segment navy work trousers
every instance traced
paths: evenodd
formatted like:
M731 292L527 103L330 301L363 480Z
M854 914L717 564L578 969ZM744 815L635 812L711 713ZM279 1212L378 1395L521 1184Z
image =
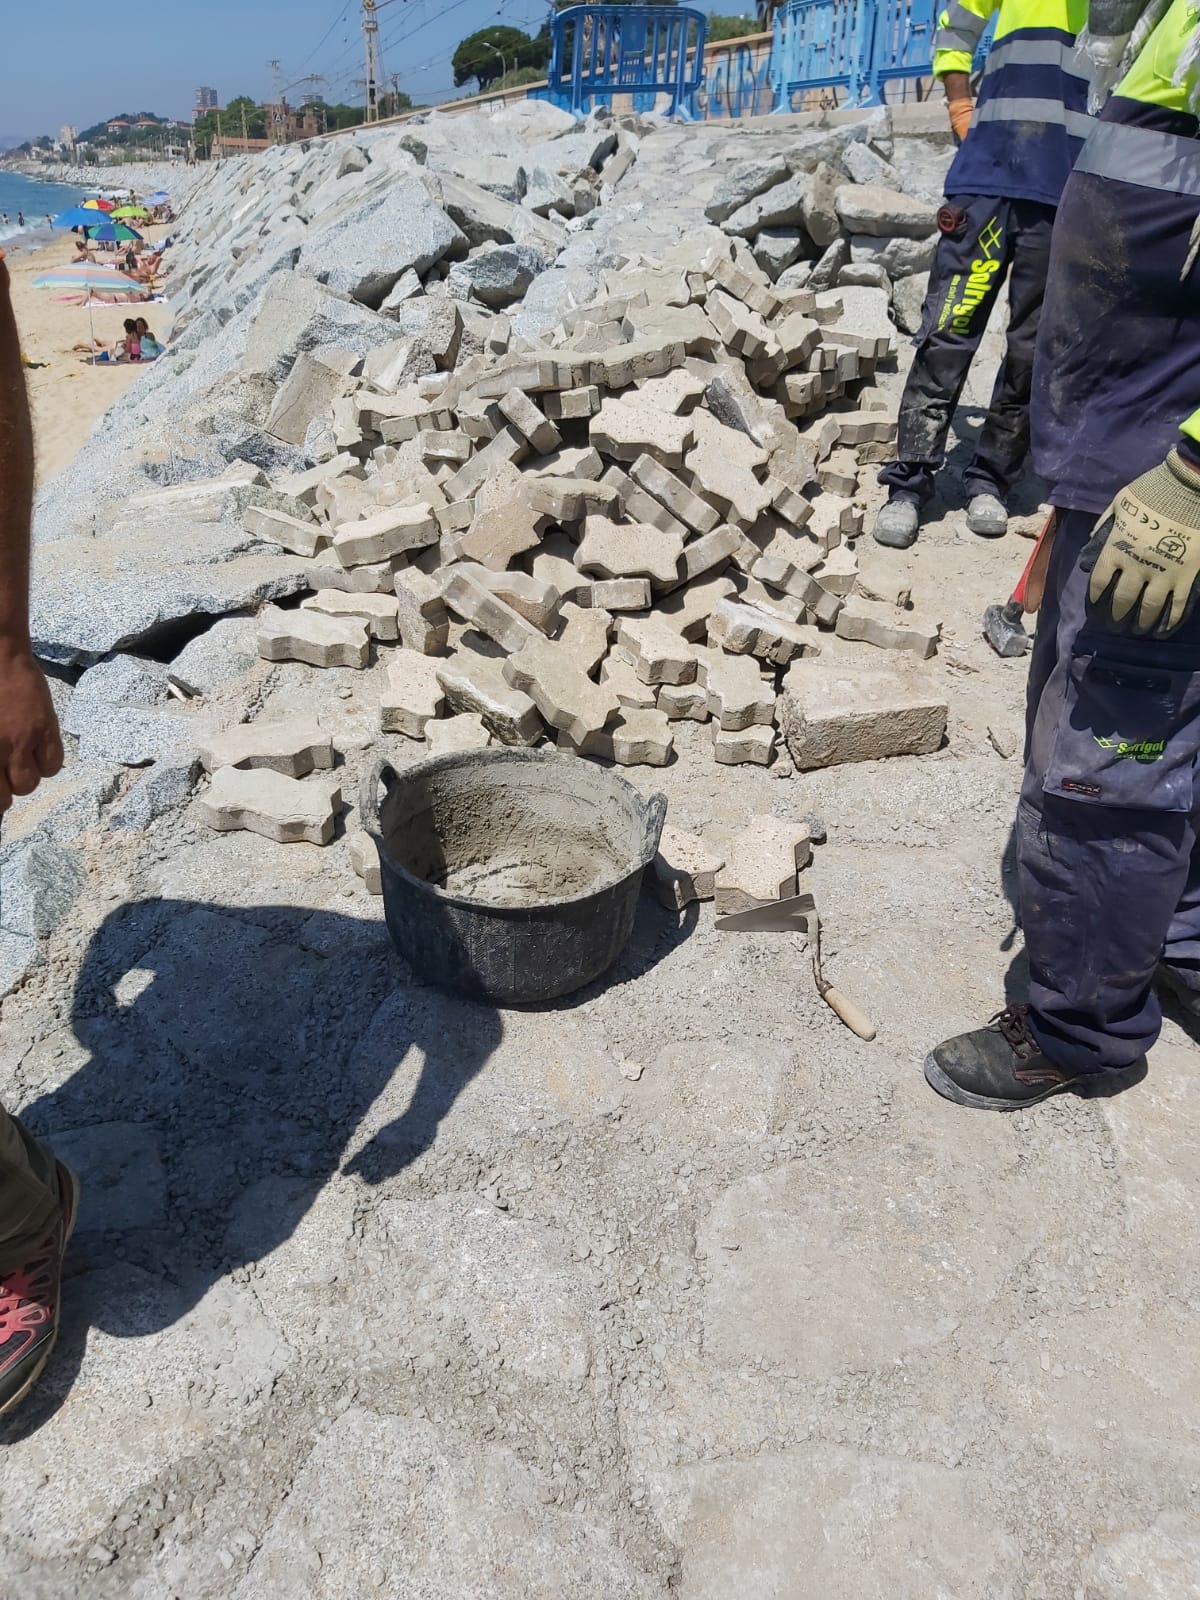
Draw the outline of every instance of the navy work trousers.
M878 479L897 497L921 504L933 495L935 471L942 465L951 420L991 313L1008 278L1010 315L1007 344L973 460L963 476L968 495L988 493L1003 497L1020 472L1029 449L1029 416L1035 345L1049 262L1055 208L1032 201L957 195L948 200L965 211L965 226L958 236L942 234L936 250L916 350L900 406L896 460L883 468Z
M1200 747L1200 625L1188 624L1188 637L1166 644L1117 639L1089 627L1085 604L1088 579L1076 563L1097 519L1091 512L1060 511L1031 666L1025 771L1017 823L1020 907L1029 964L1032 1031L1043 1051L1059 1066L1080 1071L1121 1070L1138 1060L1158 1038L1162 1013L1151 987L1157 964L1165 961L1188 987L1200 989L1200 855L1195 770Z

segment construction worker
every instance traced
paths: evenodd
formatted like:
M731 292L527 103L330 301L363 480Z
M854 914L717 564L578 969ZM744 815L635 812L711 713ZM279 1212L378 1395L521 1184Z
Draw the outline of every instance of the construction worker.
M900 405L896 460L883 467L878 480L891 491L873 529L879 544L904 549L917 539L920 507L932 497L953 414L994 305L1008 278L1010 315L1007 346L972 461L964 473L968 527L979 536L1000 537L1007 531L1006 494L1020 472L1028 450L1030 393L1034 350L1056 207L1088 127L1086 70L1074 53L1074 42L1087 14L1089 0L949 0L934 39L933 71L943 83L952 130L960 145L945 182L946 202L938 213L938 240L914 358ZM997 25L976 107L971 103L969 73L986 22L998 11Z
M1036 366L1032 416L1034 464L1050 485L1056 525L1031 667L1027 758L1017 823L1020 905L1030 972L1029 1005L1009 1005L988 1027L941 1043L926 1060L926 1076L937 1092L966 1105L1010 1110L1079 1084L1132 1081L1159 1032L1162 1017L1153 984L1167 988L1193 1017L1200 1017L1200 608L1200 104L1200 10L1193 0L1093 0L1089 34L1107 18L1117 37L1096 39L1098 61L1114 60L1132 26L1127 56L1063 194L1055 235Z
M0 250L0 814L8 808L14 795L26 795L62 767L63 753L56 716L46 683L30 645L28 597L34 467L31 423L16 326L10 302L7 268ZM58 1331L61 1263L77 1209L77 1184L70 1171L0 1106L0 1416L23 1400L43 1369Z

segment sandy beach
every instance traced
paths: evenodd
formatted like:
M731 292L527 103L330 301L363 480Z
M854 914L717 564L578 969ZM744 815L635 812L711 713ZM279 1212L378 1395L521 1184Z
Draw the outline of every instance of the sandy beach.
M86 440L97 420L138 378L142 369L135 365L91 365L83 353L72 351L73 344L86 342L89 335L87 308L59 297L58 292L33 288L33 279L51 268L68 265L74 255L74 236L66 233L52 243L30 251L11 252L6 256L13 288L13 301L25 355L32 365L26 372L35 424L39 486L63 468ZM169 307L161 302L149 305L95 305L92 309L96 337L109 344L121 337L126 316L145 315L155 333L164 341L170 328ZM146 229L147 238L159 237L167 229Z

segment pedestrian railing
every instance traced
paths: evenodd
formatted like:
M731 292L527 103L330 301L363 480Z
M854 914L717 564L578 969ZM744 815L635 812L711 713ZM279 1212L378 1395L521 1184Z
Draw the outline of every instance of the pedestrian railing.
M705 14L682 6L574 6L555 15L551 23L551 54L546 88L533 93L579 115L619 97L631 99L635 110L647 112L658 109L660 98L668 96L667 114L693 117L698 114L696 95L702 82L707 21Z

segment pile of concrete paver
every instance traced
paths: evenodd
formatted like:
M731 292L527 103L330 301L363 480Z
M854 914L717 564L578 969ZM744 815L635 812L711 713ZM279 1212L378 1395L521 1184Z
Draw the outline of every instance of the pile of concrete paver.
M243 529L310 561L308 596L297 611L270 606L259 616L258 649L267 659L366 668L373 638L389 659L380 730L425 738L436 752L490 740L533 745L549 732L562 747L629 765L665 765L673 752L672 721L711 719L717 761L769 763L776 748L777 670L820 654L822 630L927 657L935 651L938 627L891 603L856 594L857 564L843 541L860 533L854 453L834 442L887 445L896 423L882 400L798 432L784 412L809 413L872 370L893 345L880 290L775 292L763 272L716 249L695 262L686 244L674 259L614 274L607 296L567 318L561 336L533 350L473 356L455 367L463 321L457 303L445 298L421 335L451 372L396 385L412 358L412 340L374 352L354 379L333 358L300 357L278 394L266 427L331 458L245 506ZM786 684L789 747L802 768L846 758L849 730L829 718L824 681L799 671ZM860 754L905 751L912 729L886 697L878 707L863 700L854 727L877 710L879 731ZM247 817L256 779L227 772L220 800ZM471 649L450 619L499 647L501 657ZM941 737L941 726L917 719L920 742ZM784 400L764 403L755 382ZM318 831L332 834L332 809Z
M858 469L888 456L895 434L897 331L931 257L944 141L895 133L888 116L766 137L758 154L724 130L688 132L701 198L657 193L638 153L658 135L651 120L597 116L585 123L531 102L495 118L448 117L223 164L195 182L170 259L176 322L169 353L108 416L71 469L47 488L38 509L34 647L63 670L63 724L96 784L84 817L135 830L191 799L202 764L212 772L200 809L216 827L249 827L281 840L329 841L342 801L325 735L287 715L298 748L281 749L278 709L234 692L258 660L380 671L378 735L404 734L429 751L540 741L623 765L667 765L680 720L710 723L715 761L806 768L938 748L947 706L913 665L936 651L939 623L916 612L903 584L861 582L851 545L862 530ZM15 904L38 904L50 872L25 870ZM877 664L845 663L843 640L879 646ZM8 929L28 940L54 924L35 910ZM123 768L150 766L130 789Z

